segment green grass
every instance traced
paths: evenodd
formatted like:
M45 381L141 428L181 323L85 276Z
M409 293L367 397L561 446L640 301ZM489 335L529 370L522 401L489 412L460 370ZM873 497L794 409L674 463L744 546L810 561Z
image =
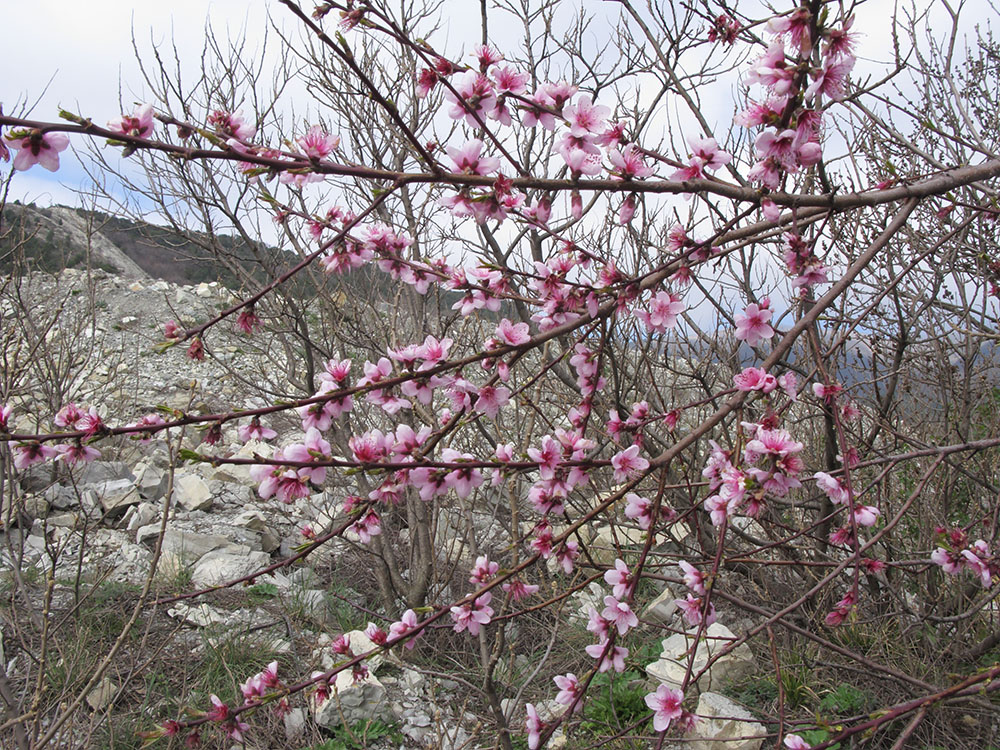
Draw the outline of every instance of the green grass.
M378 720L371 720L355 724L348 730L343 727L338 727L332 730L332 737L319 744L309 746L301 750L366 750L372 743L382 739L386 739L395 744L403 741L403 736L395 725L390 725Z
M620 674L601 673L595 676L589 688L584 706L580 731L594 738L605 736L611 731L619 731L649 714L644 698L648 691L645 685L644 675L634 671L627 671Z
M205 639L205 649L197 671L200 678L192 690L207 701L209 695L214 694L227 703L242 703L240 687L247 679L261 670L270 662L276 659L278 655L254 636L245 634L228 637L223 633Z

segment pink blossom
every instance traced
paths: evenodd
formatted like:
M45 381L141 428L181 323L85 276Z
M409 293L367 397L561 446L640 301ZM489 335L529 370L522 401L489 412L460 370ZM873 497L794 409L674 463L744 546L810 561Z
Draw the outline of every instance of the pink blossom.
M496 84L497 92L504 93L523 94L526 90L526 85L531 76L527 71L519 71L509 66L502 66L497 65L492 68L490 72Z
M0 432L9 432L9 421L13 411L13 407L9 405L5 404L0 407Z
M614 469L614 480L617 482L624 482L632 476L646 470L649 466L649 461L639 455L640 447L636 444L612 456L611 463Z
M691 590L704 597L706 589L704 582L704 575L696 568L688 562L681 560L678 564L684 574L684 582Z
M541 720L533 704L529 703L526 706L526 718L525 725L528 736L528 746L529 750L537 750L539 747L541 733L544 729L545 725Z
M580 148L573 148L562 152L562 156L574 179L578 179L580 176L585 175L591 176L596 175L601 171L601 166L599 157ZM580 207L582 212L582 200L578 192L574 191L572 197L574 201L580 201Z
M153 109L151 104L136 106L131 116L122 114L108 122L108 129L123 135L129 135L143 138L151 136L154 126Z
M708 40L713 42L720 41L727 45L731 45L735 43L738 34L743 25L737 20L726 14L720 14L715 20L707 35Z
M614 597L621 599L626 597L628 590L632 587L633 580L628 568L620 558L615 560L615 568L604 572L604 578L605 582L613 586L613 593Z
M578 711L582 710L582 705L578 699L581 694L582 687L576 675L572 673L567 673L564 675L556 675L553 680L559 690L555 700L559 704L568 706L574 704L574 711Z
M787 750L810 750L812 746L796 734L789 734L785 736L783 743Z
M241 311L237 319L236 325L239 330L247 334L252 334L263 327L263 323L255 313L252 306Z
M499 571L499 564L489 561L488 556L479 556L476 560L471 572L472 572L469 582L475 584L483 584L490 580Z
M448 147L447 152L455 167L455 171L462 174L479 175L485 175L495 171L499 168L500 160L494 157L484 157L479 155L484 144L481 140L473 139L460 148Z
M648 310L636 310L634 314L638 319L642 321L651 332L665 333L669 329L676 327L678 316L684 311L685 306L679 295L660 290L650 301Z
M341 634L332 640L330 644L330 649L334 654L343 655L350 655L353 653L351 648L350 639L345 634Z
M173 320L168 320L164 326L164 336L169 339L179 338L183 332L183 329Z
M849 592L839 601L833 610L826 615L825 620L826 626L835 627L843 623L853 608L855 603L855 597L853 593Z
M776 41L770 46L765 54L756 60L746 78L748 84L758 83L770 88L771 92L779 97L788 93L791 87L794 76L794 69L786 60L784 46L780 41Z
M598 672L606 672L613 668L618 673L625 671L625 660L628 656L629 651L626 647L612 646L606 642L603 643L593 644L585 647L585 652L593 658L601 660L598 666Z
M467 498L474 489L482 485L484 480L481 472L477 469L471 468L457 468L450 471L444 476L444 482L447 487L455 490L456 494L463 499ZM469 454L461 453L452 449L443 449L442 455L443 460L449 463L460 463L475 459Z
M633 493L627 493L625 496L626 503L625 513L626 517L636 520L641 530L649 531L652 521L652 502L648 499Z
M324 159L340 146L340 136L328 134L320 125L314 125L304 135L299 137L296 141L305 155L314 160Z
M509 402L510 394L510 390L502 386L497 387L489 386L483 386L479 391L478 396L474 404L475 411L479 412L491 419L495 419L500 409Z
M380 535L382 531L381 526L381 520L378 514L373 510L368 510L363 516L347 529L357 536L362 544L369 544L374 536Z
M771 18L766 25L767 31L776 36L782 37L788 35L793 46L805 54L812 49L810 29L812 17L808 9L804 8L799 8L790 14Z
M68 429L77 429L77 422L83 418L85 412L78 407L75 403L71 402L61 408L54 417L53 421L57 426Z
M605 127L606 119L610 114L610 108L593 104L589 94L581 94L574 105L568 105L563 108L562 114L570 128L570 133L576 137L601 133Z
M835 504L846 504L850 499L850 493L842 486L838 480L827 473L823 472L816 472L814 475L817 485L829 498Z
M732 162L732 155L721 149L714 138L699 138L691 135L687 140L693 157L697 158L705 169L716 170Z
M494 612L492 608L488 606L492 598L492 594L488 592L476 598L474 602L451 607L451 616L455 623L453 629L457 634L467 629L472 636L478 635L482 626L489 623Z
M241 111L230 113L220 110L215 110L208 118L208 123L225 135L230 135L234 137L239 141L247 141L253 138L256 132L256 127L245 122Z
M494 48L486 44L484 44L475 48L471 54L476 57L482 70L486 70L491 66L504 60L502 54Z
M704 603L702 597L695 597L689 592L684 599L675 599L674 602L681 611L684 619L691 626L696 626L701 624L703 617L703 609ZM710 602L707 616L705 619L706 625L710 625L716 621L716 614L714 604Z
M681 716L682 711L681 707L684 697L683 692L678 689L672 689L662 683L654 693L650 693L645 696L645 703L653 712L653 726L655 731L660 732L664 731L670 726L671 722Z
M511 601L517 601L521 599L535 594L539 590L539 586L534 584L526 584L518 580L514 580L510 582L502 584L502 589L510 595Z
M608 639L610 632L610 623L599 614L593 606L588 608L588 622L586 629L597 637L599 641L603 643Z
M62 133L43 133L37 129L26 134L22 131L11 132L6 137L10 147L18 150L18 154L14 159L13 164L14 170L23 171L36 164L51 172L57 171L59 167L59 158L58 154L69 147L69 137Z
M621 150L611 149L608 153L608 157L613 166L612 173L623 180L640 179L651 176L654 172L645 162L644 155L635 144L630 144Z
M417 617L414 610L408 609L404 613L399 621L395 622L390 625L390 634L392 638L396 639L404 636L417 627L418 623ZM405 643L405 648L411 650L415 647L416 637Z
M854 508L854 518L856 523L861 526L870 527L875 525L880 514L879 510L872 506L858 506Z
M790 400L795 402L797 399L797 378L794 372L789 371L778 377L778 385L783 389Z
M568 575L572 573L575 561L579 555L579 543L575 540L570 539L563 542L557 551L555 556L557 562L562 568L565 574Z
M855 18L853 15L846 19L842 28L838 29L827 29L827 40L824 49L824 55L829 58L851 54L855 45L857 35L851 31Z
M380 430L373 430L359 435L354 435L349 438L348 443L354 458L359 462L365 464L378 463L388 456L394 445L392 435L383 435Z
M59 454L55 458L56 461L62 461L69 465L74 465L78 463L86 463L94 460L102 456L99 450L90 447L78 442L70 444L60 444L55 447Z
M477 128L481 126L477 118L484 122L489 115L495 111L497 103L493 82L482 73L474 70L469 70L456 76L452 81L454 92L448 90L445 94L445 99L452 105L448 114L453 119L464 119L469 128Z
M44 444L32 441L26 442L13 442L8 442L8 446L12 452L14 464L15 468L20 470L32 465L40 463L56 456L58 452L54 447Z
M245 443L252 439L261 440L270 440L277 436L277 432L272 429L263 426L260 422L259 417L254 417L249 425L241 425L237 431L239 439Z
M932 552L930 557L931 561L943 568L944 572L950 575L955 575L959 573L962 567L964 560L961 555L950 551L942 547L938 547Z
M619 224L624 225L630 223L635 213L637 206L636 197L634 193L633 194L629 194L623 202L621 207L618 220Z
M835 398L843 391L843 387L836 383L826 384L817 382L813 384L812 389L815 396L822 399L828 403L832 403Z
M367 637L378 646L385 645L388 637L385 631L375 623L369 622L364 631Z
M846 80L855 63L854 55L847 55L838 59L828 60L821 68L814 70L812 74L814 81L806 90L804 96L808 99L820 94L835 100L841 100L845 94Z
M229 707L219 699L215 694L210 694L210 701L213 707L205 715L210 721L221 722L226 720L229 715Z
M744 392L748 392L758 390L765 394L769 393L776 389L778 385L778 381L774 376L769 374L764 369L753 367L748 367L741 372L734 376L734 383L737 389Z
M604 598L605 608L600 615L611 624L616 627L619 635L623 635L627 633L629 629L638 625L638 618L632 610L627 602L620 601L613 596L607 596Z
M774 335L774 330L769 323L773 312L768 308L769 301L766 297L760 304L752 303L748 305L743 313L739 313L735 315L736 329L735 335L737 339L746 341L748 345L755 346L764 339L768 339Z
M505 317L496 328L496 337L499 343L509 346L518 346L529 342L530 338L529 327L527 323L514 323Z
M432 68L421 68L416 75L417 92L418 98L423 99L427 96L437 83L439 79L437 73Z

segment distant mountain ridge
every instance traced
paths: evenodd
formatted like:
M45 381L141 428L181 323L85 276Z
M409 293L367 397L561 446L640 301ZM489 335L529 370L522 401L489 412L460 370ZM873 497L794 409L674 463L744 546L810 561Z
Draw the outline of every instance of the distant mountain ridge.
M241 286L234 274L210 252L183 234L170 228L113 216L101 212L63 206L41 207L13 202L4 206L2 226L0 230L0 272L9 274L15 271L34 270L57 273L66 268L98 268L129 279L156 278L183 285L217 281L232 289ZM202 236L236 258L251 258L251 249L243 240L229 236ZM261 247L268 253L277 256L281 251Z

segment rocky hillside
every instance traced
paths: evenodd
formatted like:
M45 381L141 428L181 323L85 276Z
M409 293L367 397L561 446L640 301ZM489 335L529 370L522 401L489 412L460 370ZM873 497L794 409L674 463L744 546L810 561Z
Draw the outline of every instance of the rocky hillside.
M212 236L197 232L181 233L170 228L113 216L100 212L62 206L40 207L15 203L3 207L3 228L0 232L0 270L4 273L26 269L56 273L64 269L99 269L130 279L149 277L179 284L193 284L216 281L230 288L240 287L240 281L229 267L218 260L219 252L245 268L250 265L252 249L240 239L225 235ZM279 250L262 246L254 249L273 259L279 259Z

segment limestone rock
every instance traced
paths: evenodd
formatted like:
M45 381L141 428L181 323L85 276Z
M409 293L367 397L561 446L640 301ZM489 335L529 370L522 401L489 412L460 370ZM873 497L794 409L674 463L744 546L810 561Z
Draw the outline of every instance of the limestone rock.
M91 708L95 711L101 710L108 706L112 701L118 688L109 678L105 677L86 695L86 701Z
M766 729L745 708L722 695L711 692L702 692L696 711L700 718L689 737L693 740L685 745L690 750L758 750L762 746Z
M61 485L52 485L45 490L44 495L51 507L61 510L69 510L80 506L80 500L78 494L72 487Z
M192 570L192 582L195 586L204 587L218 585L228 581L246 576L270 564L270 556L262 552L250 552L244 555L234 554L220 550L216 550L208 553L200 558Z
M658 660L647 665L646 671L649 676L673 689L680 689L686 672L691 649L695 644L696 628L684 633L677 633L662 641L663 649ZM694 688L702 692L716 690L729 682L738 680L750 674L755 668L754 658L748 645L744 643L728 653L718 658L693 686L689 686L688 693ZM735 637L729 629L717 622L707 628L697 648L692 674L696 675L703 670L711 657L724 650Z
M199 627L208 627L226 622L226 615L205 603L192 606L183 602L179 602L167 610L167 615Z
M674 591L667 587L663 592L647 605L642 614L642 619L656 621L663 624L669 624L672 620L677 610L677 606L674 602L678 597Z
M347 669L337 674L335 682L330 689L330 698L314 707L314 719L319 726L330 729L338 726L345 721L349 725L375 719L387 719L389 714L389 707L386 688L374 675L369 674L365 679L355 682L351 670Z
M283 717L286 739L291 742L301 739L305 731L306 725L305 711L301 708L295 708L285 713Z
M176 503L186 510L207 510L211 508L213 503L213 497L208 485L201 477L196 474L178 472L174 479L174 493L173 497Z
M95 488L101 505L106 515L114 517L124 514L127 508L142 501L137 489L131 479L115 479L96 484Z
M134 481L139 492L142 496L150 500L162 498L166 490L168 478L167 474L149 462L140 462L132 470Z

